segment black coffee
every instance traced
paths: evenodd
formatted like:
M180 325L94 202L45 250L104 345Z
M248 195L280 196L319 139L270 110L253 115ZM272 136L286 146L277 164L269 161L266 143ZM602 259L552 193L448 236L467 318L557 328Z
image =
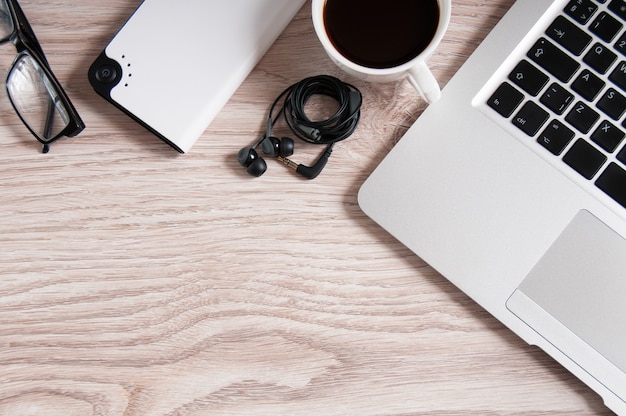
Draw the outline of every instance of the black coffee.
M324 12L325 29L335 48L347 59L362 66L379 69L397 66L409 61L421 53L431 41L437 29L439 18L439 9L437 0L326 0Z

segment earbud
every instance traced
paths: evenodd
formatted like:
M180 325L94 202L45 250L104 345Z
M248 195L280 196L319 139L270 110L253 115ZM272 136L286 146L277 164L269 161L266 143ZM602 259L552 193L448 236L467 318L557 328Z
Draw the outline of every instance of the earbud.
M244 147L238 153L238 160L240 165L246 167L248 173L253 176L258 177L264 174L267 169L267 165L263 158L259 156L254 147L261 145L264 154L274 156L282 163L296 171L299 174L308 179L313 179L318 176L326 164L332 152L334 144L330 144L321 156L313 166L307 166L291 161L288 157L292 156L294 152L294 141L286 137L279 139L275 137L265 137L256 142L252 147Z
M267 165L263 158L260 157L254 148L248 147L243 147L238 153L238 160L241 166L244 166L249 174L256 177L263 175L267 169Z
M258 141L251 147L243 147L238 153L238 161L240 165L246 167L248 173L253 176L258 177L264 174L267 169L267 165L265 161L258 153L255 148L260 145L264 154L274 157L281 158L286 158L294 154L294 141L290 138L284 137L281 139L274 137L265 137Z
M261 143L262 150L266 154L275 157L288 157L294 154L294 142L291 138L285 137L279 140L278 138L274 137L266 137Z

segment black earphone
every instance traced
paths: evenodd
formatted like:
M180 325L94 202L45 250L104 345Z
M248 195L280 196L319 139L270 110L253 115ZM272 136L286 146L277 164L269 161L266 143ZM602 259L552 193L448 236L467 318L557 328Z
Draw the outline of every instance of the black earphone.
M285 137L281 139L274 137L269 137L263 136L257 143L250 147L245 147L240 150L238 154L238 160L241 165L245 167L250 175L258 177L262 175L267 169L267 165L263 158L255 150L260 144L264 154L285 159L294 154L294 141L290 138Z
M271 106L268 117L266 133L262 136L251 146L242 148L238 153L238 161L240 165L244 166L249 174L257 177L263 175L267 169L267 165L265 161L258 153L256 149L260 146L265 155L276 157L280 162L293 169L299 174L308 179L313 179L319 175L326 164L332 152L334 144L350 136L356 128L360 119L360 109L363 97L357 88L328 75L321 75L307 78L291 86L281 93ZM279 139L272 135L272 128L283 115L290 130L299 138L310 143L328 145L325 150L313 166L308 166L294 162L288 158L294 154L294 143L293 139L286 137ZM318 121L311 121L304 112L304 108L308 100L315 94L321 94L335 99L339 104L339 108L335 114L326 120ZM273 118L273 113L278 103L284 97L284 102L277 116Z

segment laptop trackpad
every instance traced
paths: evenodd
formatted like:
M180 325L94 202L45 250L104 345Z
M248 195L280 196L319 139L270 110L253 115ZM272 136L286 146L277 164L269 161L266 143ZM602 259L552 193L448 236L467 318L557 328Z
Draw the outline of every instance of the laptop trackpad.
M626 370L626 303L626 241L588 211L580 211L544 255L507 302L507 307L557 348L584 367L597 368L598 361L604 361L602 371L614 374L617 390L623 390Z

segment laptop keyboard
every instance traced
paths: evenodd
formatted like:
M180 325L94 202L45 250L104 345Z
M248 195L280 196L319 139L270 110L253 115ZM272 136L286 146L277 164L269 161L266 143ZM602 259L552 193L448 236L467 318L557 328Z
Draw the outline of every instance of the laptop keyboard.
M626 102L626 0L571 0L536 41L487 101L488 105L545 150L621 205L626 207Z

